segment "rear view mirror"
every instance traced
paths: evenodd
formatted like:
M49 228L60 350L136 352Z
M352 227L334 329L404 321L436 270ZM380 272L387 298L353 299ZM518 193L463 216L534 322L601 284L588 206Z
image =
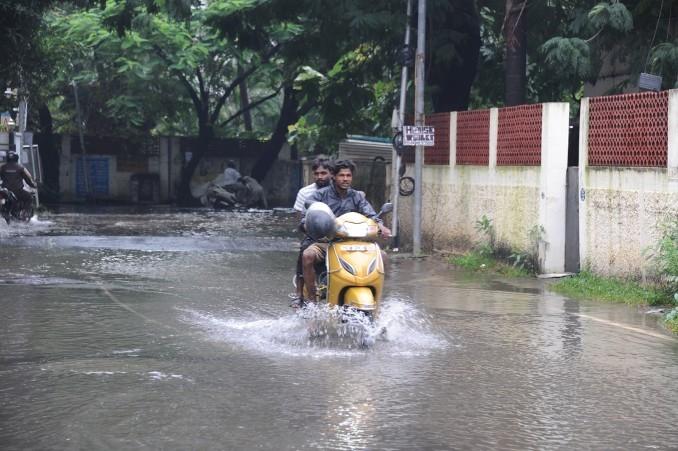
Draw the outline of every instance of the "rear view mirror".
M379 216L389 213L393 210L393 204L389 202L385 203L384 203L378 215Z

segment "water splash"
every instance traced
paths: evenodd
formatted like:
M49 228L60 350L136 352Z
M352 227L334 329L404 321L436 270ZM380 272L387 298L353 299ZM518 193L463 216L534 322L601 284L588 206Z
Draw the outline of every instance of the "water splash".
M347 357L372 353L387 355L407 356L424 355L447 346L449 342L435 331L426 316L409 302L393 298L383 303L379 317L373 322L361 313L347 313L342 310L325 305L310 306L302 310L276 318L262 318L258 317L230 318L193 310L183 310L185 321L204 331L211 340L230 344L258 352L317 358L332 357Z
M40 220L37 215L33 215L28 223L31 227L43 228L48 227L54 224L54 222L49 220Z
M37 215L33 215L28 222L12 221L8 224L2 219L0 219L0 237L7 237L15 235L32 235L43 231L50 228L54 224L53 221L47 220L40 220Z

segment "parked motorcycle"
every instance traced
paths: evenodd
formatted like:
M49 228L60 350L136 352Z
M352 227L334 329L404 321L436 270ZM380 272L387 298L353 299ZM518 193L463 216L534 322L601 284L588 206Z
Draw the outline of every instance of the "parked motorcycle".
M316 285L318 293L318 300L334 306L338 306L361 313L372 321L377 316L384 285L384 264L380 247L376 241L379 231L376 221L356 212L347 213L335 219L329 207L320 201L309 206L306 215L306 228L324 229L325 236L330 239L325 261L316 266ZM392 210L392 203L387 203L382 206L378 216L388 213ZM306 292L305 299L314 298ZM324 225L333 220L333 226Z
M221 186L215 181L209 182L201 199L203 205L212 207L218 209L246 208L260 206L264 208L269 208L263 187L253 178L249 176L243 176L240 180L241 189L237 189L232 185Z
M29 222L34 214L34 209L35 197L33 196L30 204L26 205L19 201L11 191L5 188L0 188L0 215L8 224L12 221L25 222Z

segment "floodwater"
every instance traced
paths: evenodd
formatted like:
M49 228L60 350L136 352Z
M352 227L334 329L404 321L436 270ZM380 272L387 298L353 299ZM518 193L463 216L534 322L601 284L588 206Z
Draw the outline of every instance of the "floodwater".
M452 269L439 259L393 258L383 307L375 329L362 331L375 341L365 349L354 334L327 326L327 335L309 338L310 320L287 307L298 240L291 215L283 212L221 212L92 208L44 214L27 225L0 226L0 445L1 449L354 449L513 449L517 450L586 449L678 449L678 341L658 328L656 319L632 307L573 301L548 292L542 281L471 276Z

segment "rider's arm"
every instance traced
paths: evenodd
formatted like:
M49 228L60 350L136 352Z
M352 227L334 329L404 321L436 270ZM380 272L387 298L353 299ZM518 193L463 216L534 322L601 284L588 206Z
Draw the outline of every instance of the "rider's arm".
M297 211L300 217L305 209L304 203L305 201L305 196L303 192L303 188L298 191L293 208L293 209Z
M390 229L385 226L381 218L377 217L377 214L371 205L366 199L365 193L361 191L357 191L359 199L360 199L359 203L360 213L376 221L382 236L385 238L391 237L391 233Z
M376 212L371 205L367 200L365 194L361 191L355 191L357 198L358 202L357 203L358 209L361 214L376 221L377 223L381 223L383 221L378 217Z
M25 167L23 167L21 173L21 175L24 181L31 187L35 189L37 189L37 185L30 173Z

